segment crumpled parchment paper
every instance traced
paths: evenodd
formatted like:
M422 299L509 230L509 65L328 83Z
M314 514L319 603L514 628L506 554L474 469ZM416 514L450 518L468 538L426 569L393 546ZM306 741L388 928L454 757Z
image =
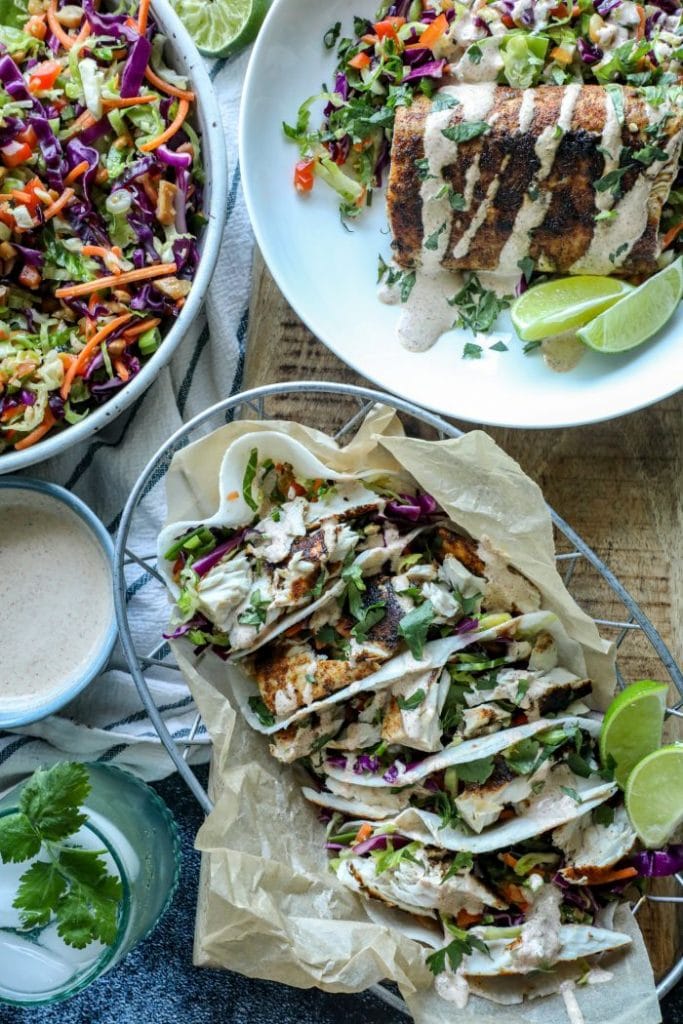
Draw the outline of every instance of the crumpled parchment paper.
M408 937L398 914L371 915L367 902L343 886L328 868L323 829L316 812L302 797L296 769L283 766L269 755L267 739L248 728L231 705L229 667L211 653L196 657L187 641L176 641L173 648L214 743L211 786L215 807L198 833L197 844L203 856L194 956L195 964L232 969L247 975L302 987L316 986L331 992L356 992L387 978L397 983L417 1024L499 1024L501 1012L492 1002L473 996L464 1010L436 996L422 945ZM377 407L368 415L351 444L342 450L326 435L290 422L235 422L175 454L167 479L168 522L212 515L218 505L218 468L230 441L248 431L280 429L308 445L319 458L338 471L372 467L396 470L400 465L447 510L453 521L475 538L488 536L542 592L543 606L556 612L575 642L572 661L579 672L583 662L594 682L598 706L604 707L614 688L613 651L567 593L555 568L551 523L540 490L486 434L474 431L457 440L427 442L403 437L399 418L388 408ZM620 908L615 926L634 935L628 954L603 963L614 974L610 982L575 989L586 1024L654 1024L661 1019L647 954L638 929L628 909ZM569 1020L562 995L555 994L505 1008L505 1024L565 1024Z

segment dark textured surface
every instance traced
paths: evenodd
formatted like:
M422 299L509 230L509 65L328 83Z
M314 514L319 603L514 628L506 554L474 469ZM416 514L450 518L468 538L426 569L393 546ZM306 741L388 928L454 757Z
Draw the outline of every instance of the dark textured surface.
M135 950L115 969L72 1000L55 1006L24 1011L0 1006L0 1024L148 1024L206 1024L213 1021L223 1024L340 1024L377 1024L404 1020L372 996L328 996L315 990L301 991L273 984L253 981L234 974L191 967L191 951L199 858L193 847L193 837L202 820L201 810L176 775L155 786L174 811L183 834L183 867L180 886L172 906L153 935ZM683 1024L683 991L678 990L664 1004L664 1024Z

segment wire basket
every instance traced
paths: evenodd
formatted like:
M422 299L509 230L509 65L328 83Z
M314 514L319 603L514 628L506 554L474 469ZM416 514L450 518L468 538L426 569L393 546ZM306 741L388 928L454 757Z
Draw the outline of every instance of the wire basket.
M325 382L297 382L263 386L235 395L207 409L177 431L147 464L134 487L122 513L115 554L115 603L123 651L145 708L175 766L204 811L210 813L213 803L188 762L194 750L211 742L199 715L186 735L171 735L150 692L149 677L158 668L179 672L168 643L162 639L167 603L158 599L166 587L156 568L156 536L162 524L154 521L151 492L163 481L175 452L233 420L296 420L325 431L341 443L349 439L376 402L393 408L399 413L407 435L442 439L462 436L463 432L440 417L402 399L363 387ZM679 698L668 710L668 717L683 718L683 673L651 621L607 566L554 510L549 509L554 524L558 567L574 597L617 646L617 684L622 688L628 679L670 677ZM666 927L672 936L676 929L667 925L661 914L674 914L683 900L683 873L669 883L671 891L641 895L632 910L641 916L645 934ZM134 626L140 615L140 601L146 606L147 620L155 601L161 607L155 641L145 643ZM672 965L656 986L661 1000L683 976L683 958L672 948ZM381 984L373 987L374 993L397 1010L407 1015L405 1004L394 991ZM132 547L131 536L138 538Z

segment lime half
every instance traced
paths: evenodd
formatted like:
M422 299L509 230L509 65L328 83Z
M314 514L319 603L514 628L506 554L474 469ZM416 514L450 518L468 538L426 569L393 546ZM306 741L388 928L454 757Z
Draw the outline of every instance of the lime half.
M173 7L198 48L203 54L213 57L225 57L249 44L256 36L270 4L270 0L170 0Z
M599 743L600 754L603 765L611 763L610 758L615 762L615 779L623 790L634 766L660 746L661 742L668 685L643 679L626 688L617 695L608 708L602 724Z
M583 343L600 353L620 353L634 348L653 337L667 322L675 312L683 295L683 257L641 284L578 332L578 336Z
M520 338L525 341L538 341L550 336L581 327L616 303L634 289L627 283L615 278L592 276L577 276L548 281L531 288L516 299L511 308L511 315L514 326Z
M666 844L683 821L683 744L674 744L655 751L641 761L634 769L629 778L625 795L626 808L633 826L646 847L654 849Z

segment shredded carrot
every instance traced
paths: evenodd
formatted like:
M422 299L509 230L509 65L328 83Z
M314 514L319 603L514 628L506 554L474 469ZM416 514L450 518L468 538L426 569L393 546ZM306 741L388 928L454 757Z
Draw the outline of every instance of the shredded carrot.
M361 825L355 837L354 841L354 845L362 842L369 838L372 833L372 826L367 822Z
M75 45L82 43L91 33L90 23L86 20L82 26L79 32L73 41Z
M514 869L517 863L517 859L511 854L507 852L500 854L500 860L508 866Z
M49 27L52 33L67 50L71 49L77 41L77 37L73 37L64 31L57 17L57 0L51 0L47 12L47 19Z
M642 5L636 3L636 10L638 14L639 24L636 30L636 39L641 40L645 37L646 17L645 11Z
M568 881L581 880L586 880L587 884L594 885L599 885L626 880L636 877L638 873L637 869L632 866L620 869L612 870L608 868L587 868L583 869L573 868L565 868L563 872Z
M141 151L147 152L152 151L169 140L177 133L184 121L189 111L189 102L185 99L180 99L178 106L178 110L172 123L162 134L143 144L139 147Z
M129 313L116 317L99 330L90 338L73 363L69 366L60 390L63 401L67 399L76 376L84 370L92 353L107 336L131 319L133 314Z
M49 432L56 423L56 419L51 409L47 407L44 419L38 427L20 441L14 446L16 450L23 450L33 445Z
M137 27L140 35L144 35L147 28L148 17L150 5L150 0L141 0L139 10Z
M56 289L55 294L56 298L67 298L86 295L108 288L151 278L171 275L176 272L178 266L174 263L163 263L125 272L118 276L114 275L102 277L93 281L80 284Z
M90 256L101 257L103 258L109 254L109 250L102 246L94 245L84 245L82 248L82 252L84 256Z
M158 326L161 322L161 318L151 318L138 323L126 330L123 336L127 339L132 340L141 334Z
M150 66L148 65L145 71L145 77L147 81L160 91L167 93L169 95L192 102L195 97L193 92L179 89L164 80L154 72Z
M114 367L118 376L123 382L127 382L130 378L130 374L127 368L121 359L114 359L113 364Z
M103 98L103 105L105 109L111 109L124 108L142 104L152 103L158 100L158 97L154 95L145 95L143 96L124 97L114 98Z
M67 175L64 180L66 185L70 185L74 182L86 172L90 166L88 161L84 160L76 165Z
M44 210L44 219L48 220L59 213L67 204L74 195L74 189L66 187L60 197Z
M683 221L682 221L670 229L665 233L662 239L662 249L664 250L672 244L683 229Z
M79 134L97 123L97 119L87 110L84 110L72 124L65 138L70 138Z
M0 422L7 422L23 414L27 407L22 404L6 409L0 415Z
M5 198L12 199L19 203L25 204L31 202L32 198L30 194L25 192L21 190L13 190L11 194Z
M237 500L239 497L239 492L237 491L230 491L226 496L227 500L232 501Z
M58 357L62 364L66 371L76 359L74 355L64 352L58 353Z
M371 58L367 52L361 51L348 61L349 66L357 70L361 70L370 66Z

